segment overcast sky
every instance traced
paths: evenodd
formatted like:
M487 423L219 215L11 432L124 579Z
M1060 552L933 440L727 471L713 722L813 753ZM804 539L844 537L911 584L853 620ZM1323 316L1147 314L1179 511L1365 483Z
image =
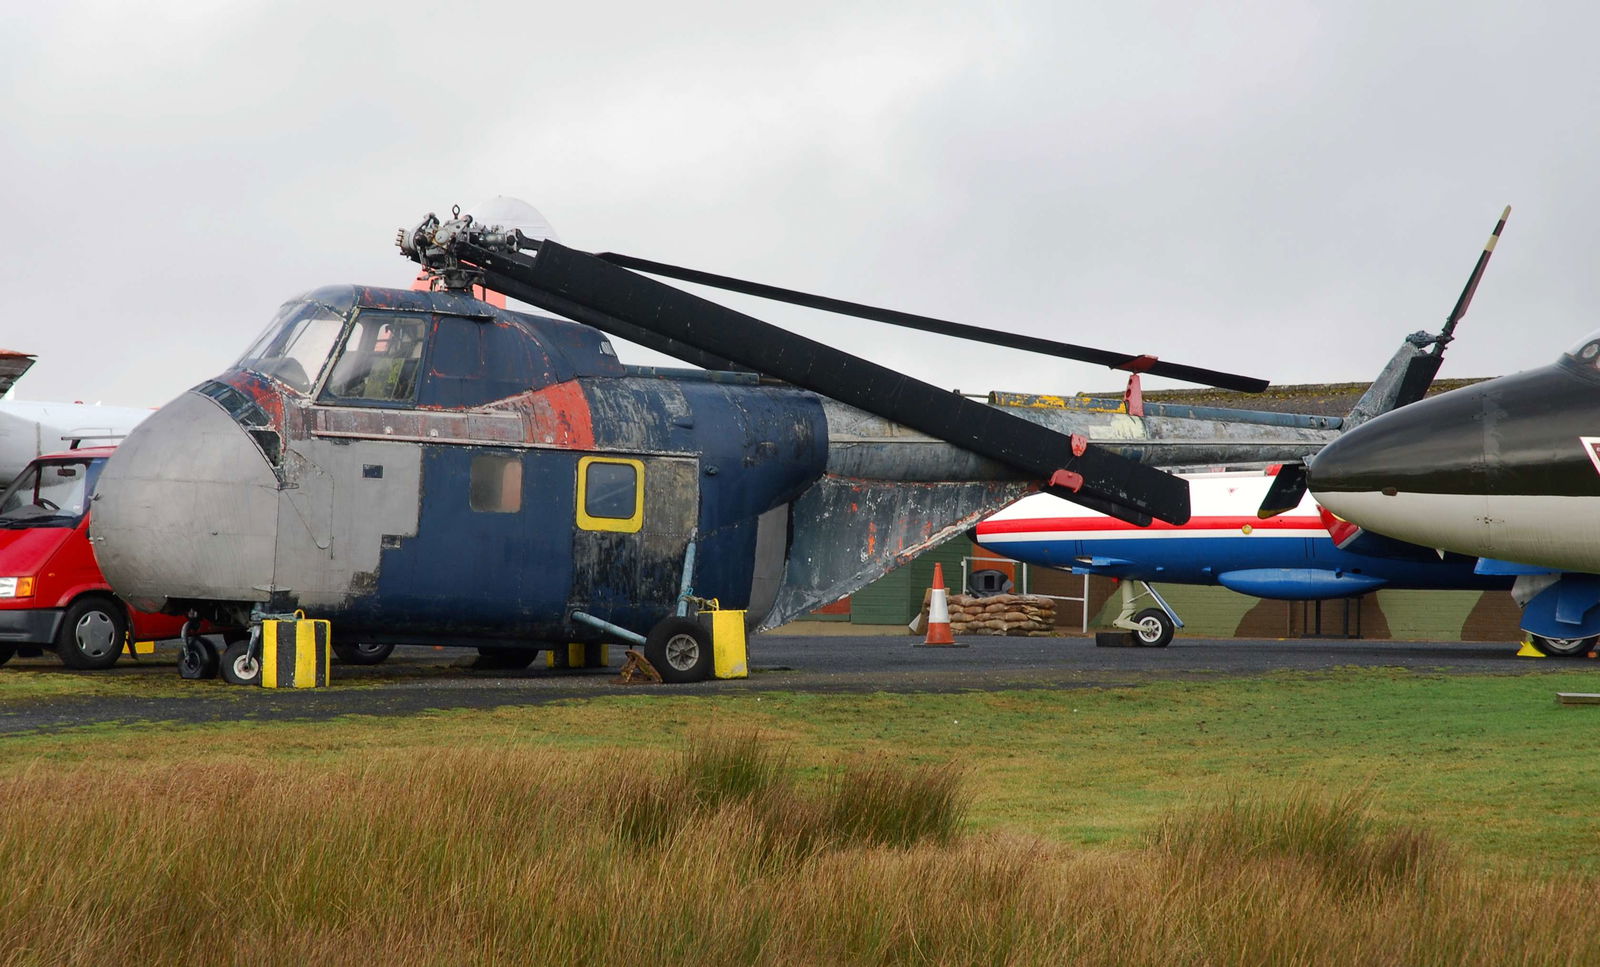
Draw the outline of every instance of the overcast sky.
M1 282L9 310L0 346L40 354L15 396L154 406L227 367L287 297L328 282L407 286L414 272L393 246L394 231L429 212L510 194L538 206L570 246L627 253L924 314L1293 382L1371 379L1404 333L1442 323L1503 205L1516 209L1442 375L1487 376L1543 364L1595 327L1600 291L1600 86L1593 5L1483 2L1035 3L494 3L68 2L6 5L0 19ZM777 308L763 315L948 387L1063 392L1119 386L1107 371Z

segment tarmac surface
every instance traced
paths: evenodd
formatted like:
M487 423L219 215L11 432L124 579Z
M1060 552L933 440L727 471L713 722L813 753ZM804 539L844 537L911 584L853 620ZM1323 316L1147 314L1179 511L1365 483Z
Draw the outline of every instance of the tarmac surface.
M87 725L141 722L190 723L247 720L318 720L344 715L404 715L427 711L527 705L598 696L708 696L768 691L840 693L900 693L1121 686L1189 678L1248 677L1283 671L1313 671L1355 666L1404 668L1427 674L1515 674L1567 666L1584 668L1577 660L1515 658L1516 644L1313 639L1261 640L1179 638L1165 649L1096 647L1091 638L964 638L965 648L914 647L921 640L910 636L789 636L766 634L751 639L749 678L684 685L622 686L613 682L622 659L621 648L610 648L610 668L575 670L548 669L543 654L528 670L511 672L471 669L472 650L401 647L382 665L363 667L334 663L332 688L279 691L227 685L220 681L184 682L177 677L175 644L165 643L155 655L101 672L67 673L53 656L14 660L0 670L0 735L55 732ZM6 682L41 675L115 675L113 695L7 696ZM147 682L153 694L138 695Z

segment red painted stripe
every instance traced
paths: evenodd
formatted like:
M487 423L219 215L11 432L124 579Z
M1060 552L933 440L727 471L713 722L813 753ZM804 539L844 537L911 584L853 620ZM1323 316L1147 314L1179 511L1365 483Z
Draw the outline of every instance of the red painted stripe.
M1232 516L1192 517L1184 526L1157 521L1145 528L1114 518L1097 516L986 520L977 525L979 535L1041 531L1072 532L1122 530L1133 532L1205 530L1238 530L1248 525L1253 530L1287 530L1322 529L1322 521L1316 517L1295 517L1281 516L1265 520L1254 517Z

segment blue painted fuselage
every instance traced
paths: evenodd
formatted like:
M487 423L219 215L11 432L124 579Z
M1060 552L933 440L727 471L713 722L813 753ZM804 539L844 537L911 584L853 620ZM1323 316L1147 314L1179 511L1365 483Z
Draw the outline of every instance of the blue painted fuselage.
M976 530L976 541L986 549L1023 562L1109 577L1181 584L1219 585L1257 597L1293 600L1339 598L1384 588L1490 590L1510 587L1508 576L1474 574L1475 559L1387 541L1380 555L1339 548L1310 502L1294 512L1266 521L1259 520L1254 512L1271 479L1258 473L1196 474L1190 477L1195 515L1183 526L1157 524L1141 529L1046 495L1033 495L982 522Z

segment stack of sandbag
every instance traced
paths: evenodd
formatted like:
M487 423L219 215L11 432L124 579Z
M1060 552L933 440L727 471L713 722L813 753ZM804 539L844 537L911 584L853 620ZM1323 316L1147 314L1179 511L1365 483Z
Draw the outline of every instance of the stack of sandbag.
M951 595L948 601L952 635L1033 636L1049 636L1055 633L1055 601L1045 596L1003 594L986 597ZM921 615L912 627L926 627L927 605L925 600Z

